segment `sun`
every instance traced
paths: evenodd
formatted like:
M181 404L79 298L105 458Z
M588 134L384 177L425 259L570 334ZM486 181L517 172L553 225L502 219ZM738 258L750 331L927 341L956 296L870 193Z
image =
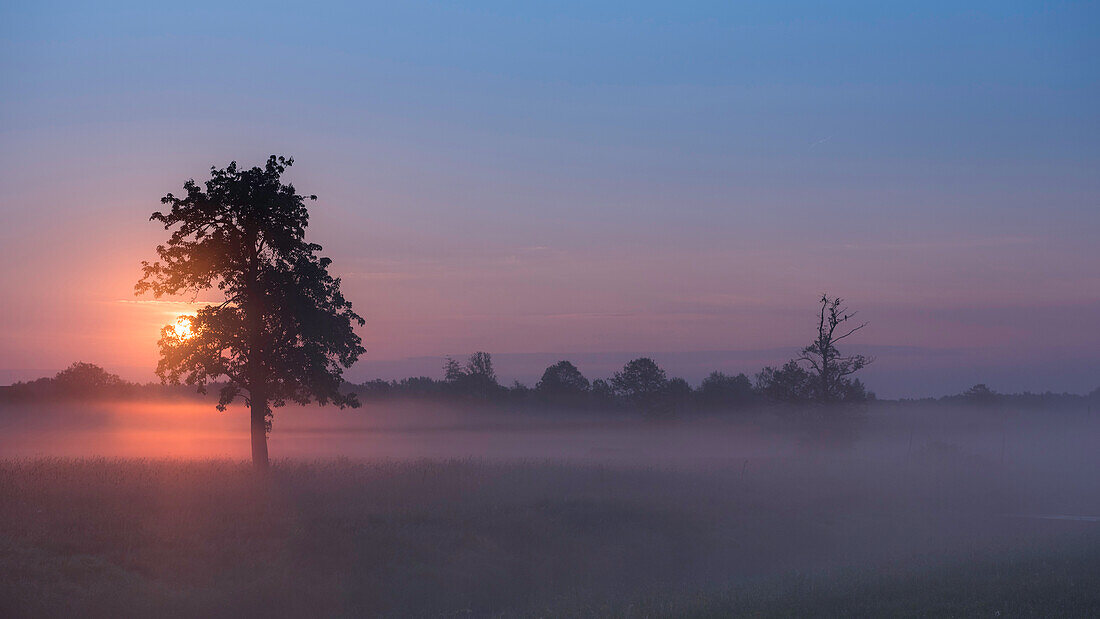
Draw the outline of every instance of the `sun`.
M191 338L194 334L192 327L192 316L182 315L176 318L176 320L173 326L174 332L179 339L184 340Z

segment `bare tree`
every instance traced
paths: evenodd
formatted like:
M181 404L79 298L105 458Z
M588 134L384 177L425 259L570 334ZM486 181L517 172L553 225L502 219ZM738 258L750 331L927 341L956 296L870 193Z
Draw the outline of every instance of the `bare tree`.
M831 403L854 399L864 399L852 396L865 392L858 380L852 381L848 377L871 363L874 359L861 355L844 356L838 351L836 344L867 326L866 321L850 328L847 324L858 312L849 312L842 299L838 297L831 299L824 293L819 303L821 303L816 341L801 350L801 356L796 360L807 363L810 367L816 382L816 398L823 403Z

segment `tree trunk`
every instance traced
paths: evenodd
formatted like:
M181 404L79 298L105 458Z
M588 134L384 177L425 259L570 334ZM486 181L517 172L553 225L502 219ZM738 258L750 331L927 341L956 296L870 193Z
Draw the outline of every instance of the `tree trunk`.
M253 466L260 471L267 471L269 467L266 418L267 412L267 397L264 387L266 378L263 366L262 304L258 281L259 248L255 226L248 222L246 226L247 245L253 249L248 266L245 310L249 334L248 339L249 345L248 360L250 411L251 447Z
M253 399L251 405L251 448L253 465L257 470L266 471L269 467L266 426L266 401L260 401Z

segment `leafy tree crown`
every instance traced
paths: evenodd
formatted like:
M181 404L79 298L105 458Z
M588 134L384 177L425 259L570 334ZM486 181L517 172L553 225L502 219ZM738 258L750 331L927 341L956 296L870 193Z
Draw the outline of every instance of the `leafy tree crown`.
M201 185L192 179L185 183L183 197L169 193L161 200L170 210L154 212L150 218L172 232L166 244L156 247L157 261L143 263L143 276L134 288L137 294L150 292L156 297L198 293L212 288L221 291L225 300L216 305L208 304L190 318L187 331L170 325L162 329L157 373L165 383L197 385L203 393L209 380L227 379L220 392L219 410L240 394L248 402L259 393L270 406L282 406L286 401L332 403L342 407L359 405L353 394L341 394L342 372L365 351L353 326L365 324L340 291L340 280L327 273L332 260L318 255L322 247L304 240L309 217L304 197L280 178L294 160L271 155L265 166L242 169L233 161L225 169L211 168L211 178Z
M666 373L652 359L643 357L628 362L621 371L616 373L611 380L611 385L617 394L630 398L642 398L660 393L664 390L668 381Z
M590 384L576 366L567 360L563 360L547 368L535 388L540 391L551 394L578 394L587 392L590 388Z

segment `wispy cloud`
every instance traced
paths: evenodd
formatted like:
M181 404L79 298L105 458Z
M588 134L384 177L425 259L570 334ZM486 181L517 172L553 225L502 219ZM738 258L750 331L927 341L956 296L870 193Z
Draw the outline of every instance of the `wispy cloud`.
M819 140L811 144L806 150L813 150L817 146L830 140L835 136L831 135L827 137Z
M844 250L865 251L923 251L953 249L989 248L1018 246L1035 244L1038 239L1028 236L1002 236L994 237L963 239L950 239L904 242L850 243L846 243L837 247Z

